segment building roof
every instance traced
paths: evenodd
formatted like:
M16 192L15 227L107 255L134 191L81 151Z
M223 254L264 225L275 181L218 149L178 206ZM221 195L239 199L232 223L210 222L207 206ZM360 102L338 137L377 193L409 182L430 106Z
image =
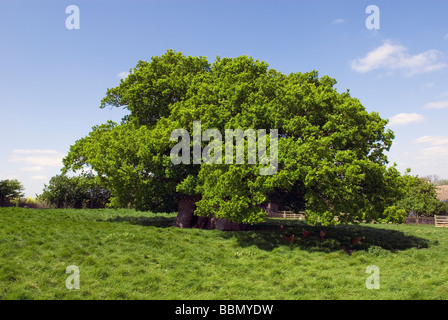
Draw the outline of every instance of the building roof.
M436 186L437 198L440 200L444 201L448 200L448 185L446 185Z

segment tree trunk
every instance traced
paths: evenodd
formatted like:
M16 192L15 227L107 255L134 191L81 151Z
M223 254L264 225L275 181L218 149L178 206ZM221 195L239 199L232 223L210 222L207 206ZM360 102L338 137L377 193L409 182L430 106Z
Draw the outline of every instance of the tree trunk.
M197 228L210 230L212 229L216 229L224 231L238 231L249 230L249 225L244 224L240 223L236 223L229 220L213 217L200 217L193 215L196 208L196 202L200 200L200 197L196 196L185 196L180 199L178 206L178 214L176 220L172 225L181 228Z
M197 217L193 215L196 208L196 202L201 198L193 196L184 196L179 200L178 207L178 214L176 220L173 225L180 228L190 228L196 223Z

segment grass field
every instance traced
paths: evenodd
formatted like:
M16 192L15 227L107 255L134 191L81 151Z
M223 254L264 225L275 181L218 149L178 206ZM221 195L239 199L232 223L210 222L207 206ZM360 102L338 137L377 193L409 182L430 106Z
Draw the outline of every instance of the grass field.
M237 232L224 232L215 230L181 229L170 227L176 215L144 213L131 210L43 210L12 208L0 208L0 299L289 299L448 299L448 229L419 225L351 225L326 228L325 240L318 239L321 227L311 227L297 220L272 219L255 227L253 231ZM71 290L66 289L66 268L71 265L79 266L80 288ZM365 272L369 265L378 266L380 273L380 289L366 289L366 280L370 274ZM281 236L295 234L294 243L287 243ZM302 227L313 234L306 239L301 233ZM352 244L351 239L361 237L360 244ZM349 254L340 248L355 250ZM280 224L286 228L281 232Z

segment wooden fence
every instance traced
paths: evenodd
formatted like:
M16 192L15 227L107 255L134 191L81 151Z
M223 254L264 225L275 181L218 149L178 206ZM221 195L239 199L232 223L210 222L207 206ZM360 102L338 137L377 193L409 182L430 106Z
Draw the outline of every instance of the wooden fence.
M302 220L305 218L303 214L300 213L298 214L295 213L290 211L279 211L275 213L269 213L268 216L270 217L274 217L288 219L297 219Z
M435 227L448 227L448 216L445 216L435 215Z
M433 217L407 218L406 219L405 223L428 224L433 224L434 222L435 227L448 227L448 216L435 215L433 219ZM289 211L279 211L274 213L273 212L268 214L269 217L272 217L288 219L295 219L304 220L305 216L301 213L296 214L296 213Z
M418 217L413 216L409 217L406 217L405 220L405 224L419 224L434 225L435 223L435 218L433 217Z

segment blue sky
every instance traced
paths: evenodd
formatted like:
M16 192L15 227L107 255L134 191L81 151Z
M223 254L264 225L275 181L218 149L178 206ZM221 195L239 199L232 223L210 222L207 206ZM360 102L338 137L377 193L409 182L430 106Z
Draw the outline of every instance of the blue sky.
M150 61L151 57L161 55L169 49L195 56L206 56L212 63L217 56L228 57L247 55L267 62L270 67L285 73L317 70L321 76L328 75L336 79L338 91L350 90L352 96L358 98L368 111L376 111L383 117L391 120L389 126L397 135L389 156L390 163L396 162L401 172L410 167L413 173L422 176L433 174L448 179L448 21L448 0L415 1L364 1L360 0L266 1L237 0L215 1L196 0L170 1L119 1L107 0L72 1L52 0L39 1L1 0L0 5L0 132L2 139L0 158L0 180L17 178L24 184L27 197L38 194L51 177L59 173L62 159L76 140L88 134L93 126L112 120L119 121L128 112L118 109L98 109L108 87L118 86L121 77L140 60ZM70 4L79 7L80 29L66 29L67 8ZM365 12L368 5L376 5L379 10L380 29L368 29L365 23L370 14Z

